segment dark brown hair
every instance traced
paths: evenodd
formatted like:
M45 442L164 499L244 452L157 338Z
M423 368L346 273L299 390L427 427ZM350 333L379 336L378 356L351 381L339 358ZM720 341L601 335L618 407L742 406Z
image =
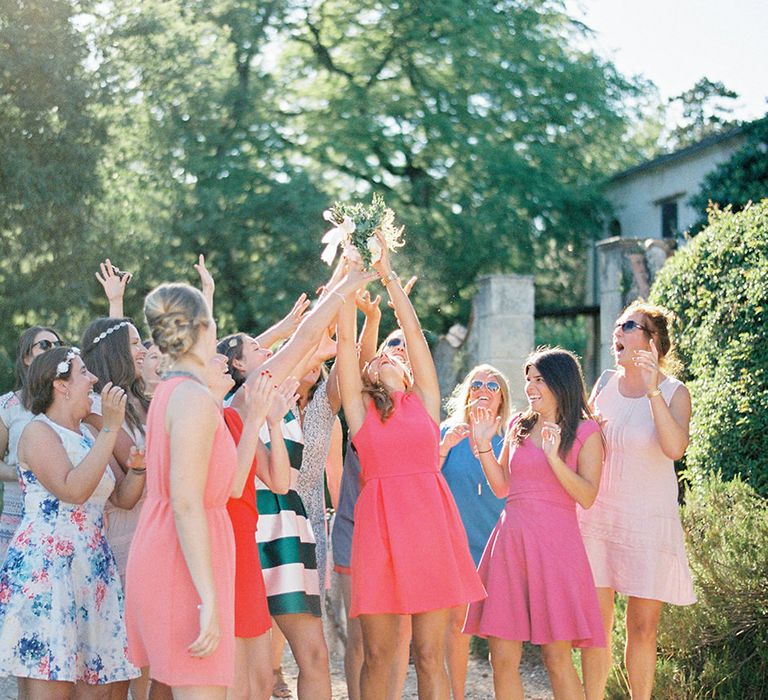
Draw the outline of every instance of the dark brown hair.
M51 349L37 356L29 366L23 396L24 407L36 415L43 413L52 405L54 393L53 382L57 379L68 380L71 376L74 359L70 359L67 371L57 375L58 364L67 360L67 355L73 348L65 346Z
M623 312L622 316L635 313L643 315L649 327L650 334L654 341L659 354L659 366L668 373L674 374L679 370L680 364L675 354L671 331L676 319L673 313L664 307L646 302L639 299L630 304Z
M32 326L24 331L21 335L18 341L15 364L15 385L14 390L23 390L26 383L29 366L25 362L26 359L31 357L36 338L39 333L46 331L56 336L57 340L61 340L59 333L52 328L41 326Z
M235 383L230 393L236 392L245 381L246 377L243 372L233 365L236 360L242 360L245 337L245 333L236 333L227 336L218 342L217 347L217 353L227 356L229 372Z
M561 441L558 453L564 460L572 448L580 422L586 419L594 419L588 406L586 390L581 367L576 355L569 351L558 347L537 349L526 361L523 371L526 375L531 367L535 367L541 375L548 388L552 391L557 402L557 414L556 421L561 429ZM528 436L538 420L540 414L528 408L515 423L511 432L511 441L518 446Z

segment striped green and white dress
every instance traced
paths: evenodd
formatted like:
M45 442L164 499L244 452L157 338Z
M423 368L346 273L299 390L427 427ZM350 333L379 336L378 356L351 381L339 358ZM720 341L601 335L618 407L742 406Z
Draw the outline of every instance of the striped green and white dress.
M288 412L281 425L292 468L290 490L285 494L274 494L259 478L255 480L259 518L256 536L264 578L270 615L307 613L320 617L321 613L319 581L317 566L315 537L303 503L295 488L303 455L303 436L299 420L294 413ZM269 431L265 425L261 432L261 440L269 447Z

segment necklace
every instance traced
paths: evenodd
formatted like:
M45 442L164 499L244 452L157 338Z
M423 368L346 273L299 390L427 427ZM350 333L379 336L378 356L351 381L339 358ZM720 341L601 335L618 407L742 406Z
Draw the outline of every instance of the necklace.
M179 377L184 377L192 379L196 381L201 384L204 384L199 377L193 373L189 371L181 370L171 370L164 373L161 378L161 381L163 381Z

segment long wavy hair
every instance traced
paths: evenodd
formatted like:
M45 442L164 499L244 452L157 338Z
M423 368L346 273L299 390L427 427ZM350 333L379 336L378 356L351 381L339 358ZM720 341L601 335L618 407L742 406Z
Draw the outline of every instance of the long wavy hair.
M129 398L126 407L125 419L129 427L144 435L144 422L136 405L140 405L146 413L149 406L149 401L144 392L144 385L141 376L137 377L130 345L129 325L135 325L131 318L106 318L95 319L83 333L81 344L82 359L88 370L98 378L93 389L99 393L108 382L120 387L125 391ZM112 332L100 337L112 327Z
M583 374L577 355L559 347L541 347L526 360L524 371L526 375L531 367L535 367L541 375L547 386L554 395L557 403L557 413L556 420L561 430L561 441L558 453L563 460L567 456L574 444L579 424L582 420L595 419L589 407ZM539 418L539 414L529 408L515 422L510 433L510 439L512 443L519 445L528 437Z
M501 418L498 431L500 435L505 431L509 421L510 410L510 398L508 380L502 372L489 364L481 364L472 368L446 401L445 408L447 415L445 423L449 425L456 425L462 423L469 423L470 417L470 386L478 374L485 373L490 374L500 384L501 399L497 415Z

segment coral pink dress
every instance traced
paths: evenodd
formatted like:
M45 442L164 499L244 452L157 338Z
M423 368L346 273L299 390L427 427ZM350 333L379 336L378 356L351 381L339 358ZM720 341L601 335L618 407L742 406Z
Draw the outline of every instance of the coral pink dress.
M364 422L352 441L360 457L363 486L355 508L351 563L352 597L350 616L382 613L411 614L460 605L483 598L485 594L470 554L466 535L452 495L439 469L439 429L415 393L396 392L393 397L395 406L392 415L383 424L373 403L369 404Z
M470 605L464 628L465 633L518 641L528 641L538 645L559 641L570 641L576 647L601 647L607 644L592 574L577 523L575 502L558 481L543 452L527 437L520 446L510 445L509 470L509 490L506 505L484 551L478 570L488 592L486 600ZM565 461L569 468L576 472L578 453L588 437L600 429L595 421L583 421L578 428L575 442Z
M148 415L146 456L147 472L146 498L134 536L128 559L126 579L126 621L129 659L138 667L150 666L150 677L170 686L230 686L233 680L234 666L234 597L235 551L232 528L226 508L237 463L236 447L222 417L215 433L204 497L204 502L218 606L220 641L215 653L203 658L192 657L187 649L199 634L199 597L193 583L179 542L170 500L170 447L165 425L167 404L174 389L188 377L172 377L161 382L153 398Z
M664 455L657 438L649 401L646 397L632 398L623 396L618 390L618 374L614 373L596 398L597 411L606 419L605 431L607 442L606 461L597 498L591 509L579 511L579 522L597 586L611 588L625 595L662 601L678 605L692 604L696 600L686 555L678 503L678 483L673 461ZM669 405L675 392L683 384L669 376L659 385L664 399Z

